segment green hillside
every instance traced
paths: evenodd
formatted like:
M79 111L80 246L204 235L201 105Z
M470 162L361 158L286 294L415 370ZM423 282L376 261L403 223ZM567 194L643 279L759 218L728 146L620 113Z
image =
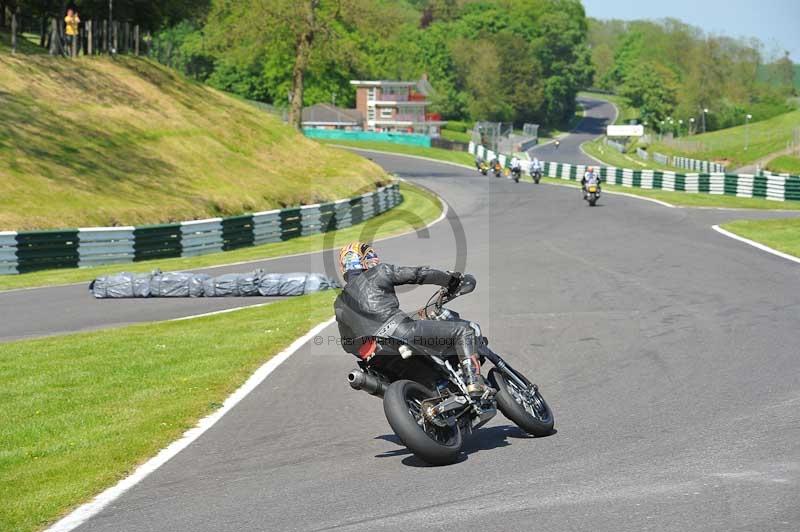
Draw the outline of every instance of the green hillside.
M0 43L0 230L153 223L225 215L342 198L387 182L387 176L378 166L352 154L322 146L298 134L275 117L227 95L188 80L173 71L148 60L127 57L66 59L32 54L11 55L6 43Z
M705 160L726 161L730 168L736 168L758 160L787 147L787 143L793 140L796 130L800 129L800 110L779 115L770 119L752 123L748 126L740 126L682 138L672 143L653 143L649 150L666 154L681 155Z

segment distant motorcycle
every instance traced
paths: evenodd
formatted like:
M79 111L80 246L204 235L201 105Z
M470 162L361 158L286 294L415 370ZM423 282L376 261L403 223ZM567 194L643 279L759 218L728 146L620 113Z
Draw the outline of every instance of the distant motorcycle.
M502 165L498 162L500 161L495 161L495 162L492 169L493 169L494 175L496 178L500 178L503 174L504 169Z
M517 183L519 183L521 177L522 171L520 167L516 167L511 169L510 174L511 172L511 178Z
M482 161L476 161L476 167L477 169L481 174L485 176L487 175L490 168L489 164L485 161L481 160Z
M539 184L541 179L542 175L541 169L536 168L538 169L531 168L529 173L532 178L536 184Z
M598 184L591 183L593 184L586 184L585 187L584 199L588 202L591 207L595 206L598 199L600 195L600 189Z

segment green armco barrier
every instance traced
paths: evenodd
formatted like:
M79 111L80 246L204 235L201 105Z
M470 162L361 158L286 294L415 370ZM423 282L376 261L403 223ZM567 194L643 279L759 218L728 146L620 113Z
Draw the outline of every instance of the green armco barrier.
M78 230L55 230L53 231L27 232L20 232L16 234L16 242L17 270L21 273L52 268L64 268L77 267L79 260L78 248L79 244Z
M253 222L253 215L243 215L222 219L222 227L223 250L226 251L254 245Z
M374 132L308 128L304 128L303 132L306 137L311 138L327 140L388 142L399 144L403 144L426 147L431 147L431 138L425 135L404 133Z
M135 227L86 228L45 231L13 232L0 232L0 274L15 274L47 269L68 268L176 257L185 257L231 250L271 242L277 242L347 227L369 219L402 203L398 182L369 193L333 202L230 217Z
M181 244L181 224L162 224L160 225L154 225L137 227L134 231L134 261L138 261L162 258L180 257L182 249Z

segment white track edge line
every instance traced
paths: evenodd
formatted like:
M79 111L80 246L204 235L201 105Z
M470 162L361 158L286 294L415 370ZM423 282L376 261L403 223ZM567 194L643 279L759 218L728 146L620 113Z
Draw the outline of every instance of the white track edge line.
M760 243L735 234L722 228L718 225L713 225L711 229L729 238L739 241L763 251L790 261L800 264L800 258L785 253Z
M234 392L224 402L222 407L199 421L197 425L185 432L181 438L171 443L156 455L137 467L133 473L99 494L91 501L80 506L47 529L46 532L70 532L101 511L109 504L171 459L197 439L214 425L269 376L278 367L308 341L334 322L335 316L314 327L304 335L296 340L283 351L274 356L259 368Z
M656 199L629 193L614 191L602 190L602 194L618 195L655 203L662 206L675 209L681 207ZM555 186L566 187L575 189L579 189L578 185L573 185L565 183L542 182L542 184ZM559 178L550 178L553 179L561 179Z
M264 303L255 304L251 305L247 305L225 309L194 315L180 317L166 320L168 322L173 322L182 321L224 314L234 312L246 309L260 308L277 302L282 300L276 299L276 300Z

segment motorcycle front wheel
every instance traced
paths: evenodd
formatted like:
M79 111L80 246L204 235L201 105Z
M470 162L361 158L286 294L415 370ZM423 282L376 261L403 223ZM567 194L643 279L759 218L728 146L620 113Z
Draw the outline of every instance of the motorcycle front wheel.
M407 380L400 380L391 384L385 394L383 404L386 417L393 431L418 458L431 465L447 465L456 462L460 454L462 443L462 435L459 427L441 427L426 420L422 413L422 402L437 395L421 384Z
M498 370L492 369L489 374L490 381L498 391L495 397L497 401L498 407L505 417L512 421L525 432L538 437L550 435L553 431L554 423L553 413L538 390L532 393L522 389L513 381L507 378Z

